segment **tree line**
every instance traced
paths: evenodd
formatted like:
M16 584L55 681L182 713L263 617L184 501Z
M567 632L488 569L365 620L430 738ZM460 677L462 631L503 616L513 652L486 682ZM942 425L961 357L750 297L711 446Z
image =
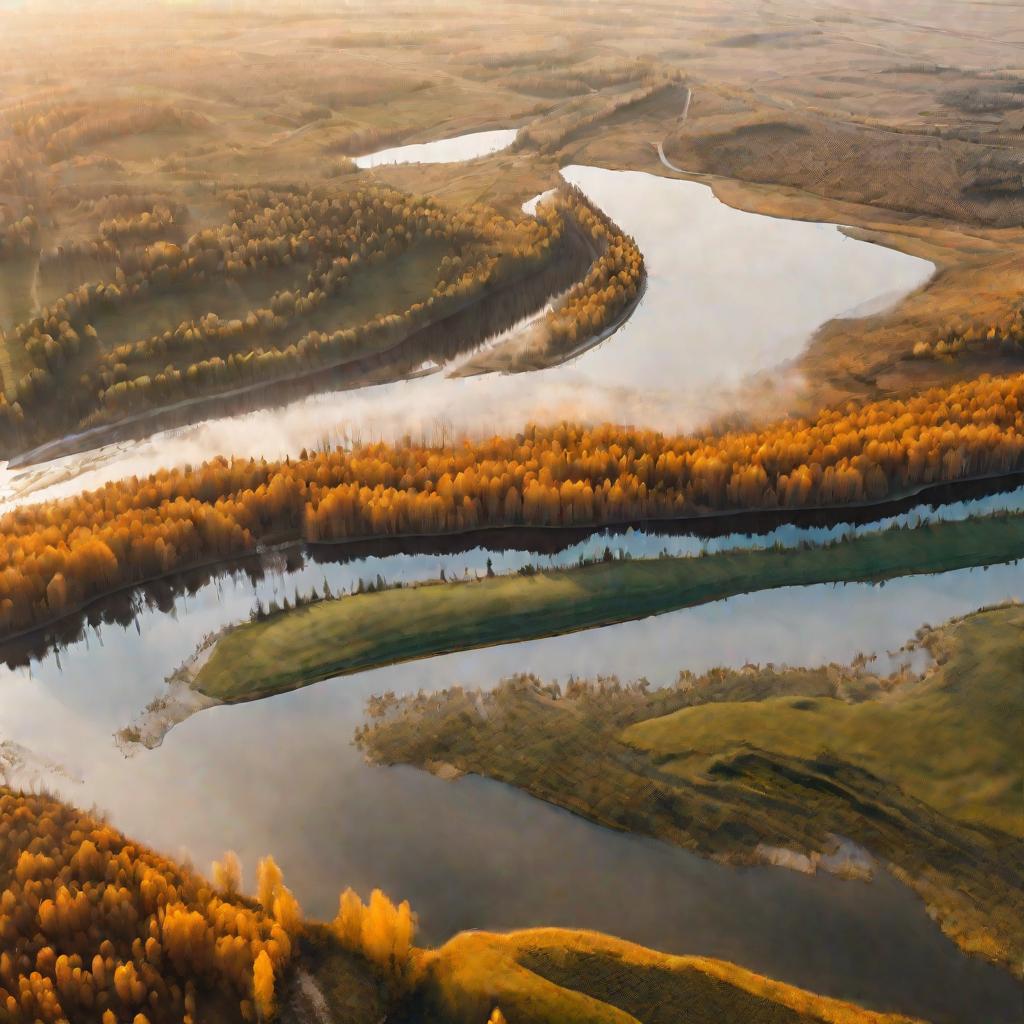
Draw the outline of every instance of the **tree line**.
M915 359L950 359L962 353L1012 354L1024 351L1024 304L988 324L971 322L966 325L951 329L942 337L934 341L921 340L914 345L912 354Z
M166 239L168 235L178 229L187 216L187 208L179 204L162 202L133 214L114 217L102 220L99 225L99 235L102 240L112 242L119 246L125 244Z
M134 477L65 499L24 506L0 517L0 630L9 634L55 619L112 590L203 562L231 558L269 540L341 541L352 538L442 534L498 526L550 527L592 525L735 511L816 507L880 501L926 485L1024 470L1024 373L933 388L906 399L891 399L822 410L816 420L787 418L758 429L678 436L614 425L529 427L519 434L439 447L379 444L311 453L280 461L216 458L196 467L162 470L144 479Z
M616 320L638 296L646 275L644 259L641 251L633 238L627 235L602 212L591 204L580 190L574 186L561 190L562 203L574 222L598 249L598 255L583 278L569 290L563 302L546 316L544 324L547 334L545 343L548 353L564 355L589 339L598 336Z
M7 344L22 346L34 366L0 402L0 439L12 444L39 436L39 431L91 426L128 413L191 396L296 374L383 348L420 326L440 320L499 286L529 274L557 259L565 224L554 208L537 218L508 219L482 204L456 210L388 188L368 187L343 196L253 189L233 192L230 220L220 228L200 230L181 245L160 237L144 247L133 243L139 234L178 222L181 212L160 203L143 212L107 219L107 229L89 252L116 258L114 280L84 283L15 328ZM239 318L223 319L215 313L181 321L175 328L112 347L103 343L103 321L127 315L159 293L179 294L292 266L298 285L281 289ZM328 301L360 286L363 269L392 261L417 244L442 241L447 251L432 290L410 305L340 331L301 330Z
M271 858L261 863L258 901L246 899L238 893L237 859L219 867L216 886L189 869L127 839L103 821L43 794L27 794L0 787L0 1018L13 1022L133 1024L198 1024L216 1007L235 1006L228 1019L265 1020L272 1014L275 984L290 961L301 926L301 912Z

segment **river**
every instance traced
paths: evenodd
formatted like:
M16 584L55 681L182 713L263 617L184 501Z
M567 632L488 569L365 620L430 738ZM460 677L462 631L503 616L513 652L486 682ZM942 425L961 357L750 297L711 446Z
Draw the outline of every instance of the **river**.
M896 650L920 627L992 602L1024 597L1024 567L999 566L867 585L820 586L754 594L595 631L444 656L335 679L267 700L204 710L172 729L160 747L124 756L112 736L163 690L162 678L187 656L205 633L245 615L253 599L249 582L220 579L175 600L169 611L147 609L128 627L108 626L26 670L0 669L0 724L17 783L50 785L75 803L109 810L114 825L170 853L184 852L204 866L228 847L239 851L251 881L258 856L272 852L309 913L331 916L340 887L383 887L395 898L409 898L421 917L424 939L437 942L466 927L500 928L539 923L592 927L669 951L716 955L818 991L943 1020L1015 1021L1021 989L1006 973L960 953L928 918L920 900L883 874L870 884L798 875L779 868L731 869L643 838L611 833L499 784L471 777L449 784L412 769L368 767L350 742L369 695L461 684L490 685L512 672L531 671L548 678L609 673L665 684L680 670L758 662L816 663ZM264 597L283 588L281 578L260 582Z
M680 670L768 661L811 664L875 653L883 666L920 626L1024 594L1024 568L1010 565L894 580L884 585L829 585L753 594L585 633L471 651L361 673L250 704L207 709L173 727L156 750L119 746L114 735L167 690L164 681L208 633L245 618L258 597L264 604L329 584L336 593L379 574L390 582L516 569L525 564L558 565L601 556L606 547L636 557L831 540L845 534L1024 507L1024 491L1017 489L935 507L923 499L874 522L772 526L762 533L658 530L598 531L536 552L513 536L502 548L385 553L319 561L295 551L263 553L261 573L220 575L184 593L167 586L150 604L138 599L122 623L100 624L23 668L0 668L0 764L14 783L50 786L76 804L106 809L117 827L172 854L189 854L201 868L230 847L240 853L251 884L258 856L273 853L309 914L330 917L342 886L382 887L420 912L423 940L439 943L462 928L548 924L597 928L663 950L719 956L813 990L939 1020L1018 1021L1022 989L1008 974L963 954L941 934L916 897L883 872L870 884L771 868L732 869L643 837L612 833L502 785L471 776L450 784L413 769L368 767L350 741L370 694L461 684L490 686L512 672L531 671L548 678L614 673L669 684ZM613 337L564 366L520 376L450 377L446 366L410 381L314 396L279 409L205 423L15 471L0 479L7 504L64 494L114 478L227 453L272 457L315 443L425 432L515 430L527 420L569 416L687 429L728 408L745 379L796 356L821 323L903 295L930 277L932 264L846 237L836 227L760 217L726 208L704 185L589 167L568 167L561 172L637 239L648 260L650 283L638 310ZM445 158L444 142L427 153L408 146L374 155L379 160Z
M563 179L579 187L641 245L648 266L648 287L636 311L609 339L562 365L525 374L448 375L453 366L441 366L410 380L314 395L279 408L216 419L16 470L0 469L0 497L11 501L58 496L128 475L143 475L162 467L196 463L215 454L279 458L313 444L426 436L514 432L527 423L565 419L635 423L667 430L690 430L743 405L743 382L798 355L819 326L884 299L889 302L924 283L935 269L930 262L845 236L835 225L793 221L745 213L724 205L706 185L636 172L570 165L562 170Z

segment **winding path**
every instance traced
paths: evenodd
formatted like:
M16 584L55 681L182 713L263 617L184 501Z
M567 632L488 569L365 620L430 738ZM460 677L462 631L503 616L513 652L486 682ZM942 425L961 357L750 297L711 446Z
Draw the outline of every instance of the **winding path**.
M661 163L667 168L677 173L684 174L688 174L688 172L670 162L665 153L662 141L658 141L656 146Z
M694 177L708 177L704 173L687 171L672 163L668 158L664 149L664 140L655 143L661 164L673 172ZM682 113L677 123L680 129L684 126L687 119L693 95L693 87L687 87L687 95Z

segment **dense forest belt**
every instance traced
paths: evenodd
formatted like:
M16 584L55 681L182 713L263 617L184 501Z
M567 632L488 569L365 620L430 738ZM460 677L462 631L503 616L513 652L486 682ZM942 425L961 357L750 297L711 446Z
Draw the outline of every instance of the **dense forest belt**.
M456 582L424 584L322 600L227 629L192 681L195 690L228 703L257 699L329 678L382 665L455 651L527 640L631 620L753 591L830 582L870 581L1005 562L1024 555L1024 516L1003 516L895 530L819 547L735 551L698 557L602 562L573 568Z
M234 558L263 544L287 541L334 542L360 538L453 534L500 526L548 527L587 526L763 510L815 508L888 501L929 485L1003 475L1024 469L1024 374L933 388L906 400L888 400L822 411L816 421L786 419L760 429L692 437L607 425L591 428L567 424L443 447L380 444L312 453L274 462L219 458L203 464L120 481L59 501L24 506L0 518L0 633L8 637L57 619L123 587L203 563Z
M39 1022L166 1024L196 1020L219 1024L323 1020L366 1023L387 1020L455 1024L513 1021L517 1024L566 1024L600 1021L616 1024L704 1024L709 1018L780 1024L914 1024L908 1017L870 1012L847 1002L821 997L717 959L669 956L596 933L535 928L502 936L476 932L459 935L436 950L415 947L416 915L406 901L397 906L378 889L365 902L349 888L340 895L338 917L328 923L306 919L271 856L259 862L255 898L243 894L240 861L230 850L213 868L212 880L129 839L101 819L43 794L18 792L0 784L0 892L3 898L0 1013L8 1024ZM622 990L649 986L672 1010L671 1018L652 1011Z
M149 608L170 614L179 596L194 596L217 578L237 578L252 587L284 567L293 573L308 565L338 565L361 559L420 554L448 556L484 549L493 552L530 552L537 556L556 556L600 533L607 534L607 546L621 558L619 539L632 532L711 539L734 535L763 536L784 526L824 529L874 523L929 505L933 507L1007 494L1021 489L1024 476L1016 475L929 486L898 500L863 506L711 515L696 519L639 521L588 527L494 527L451 534L368 538L358 538L342 542L310 544L301 540L287 541L226 559L218 559L126 586L95 599L77 611L8 639L0 647L0 658L9 668L26 667L52 650L64 648L82 639L88 628L106 624L129 628L137 621L141 610Z
M1024 608L1012 605L968 615L918 638L936 660L927 674L879 676L860 665L802 669L773 666L719 669L699 677L683 672L675 686L651 691L645 682L625 685L614 679L569 682L564 689L525 675L505 681L488 693L455 688L435 694L374 698L358 740L372 759L385 764L408 763L445 773L471 772L509 783L608 827L646 834L739 864L766 861L806 871L822 869L860 878L884 865L922 897L947 934L963 948L1020 974L1024 941L1024 828L1020 813L1020 724L1024 717Z
M299 940L301 917L296 901L277 878L268 873L261 904L238 895L235 879L227 877L216 887L192 870L130 841L101 819L42 794L19 793L0 784L0 892L3 902L0 966L0 1016L14 1024L33 1021L105 1022L134 1020L136 1024L155 1024L192 1019L222 1022L263 1017L272 1007L275 981L283 977Z
M547 323L542 323L509 338L495 346L486 348L451 372L453 377L466 377L491 372L524 373L552 367L570 361L614 335L633 314L646 292L647 279L645 272L640 278L635 293L614 319L600 330L576 341L568 348L556 343Z
M631 316L644 294L647 276L644 258L636 242L586 199L585 194L574 186L562 185L569 213L564 238L576 233L593 252L593 260L586 273L567 290L554 309L528 329L486 350L464 364L455 375L466 376L483 372L523 372L556 365L575 357L609 337Z

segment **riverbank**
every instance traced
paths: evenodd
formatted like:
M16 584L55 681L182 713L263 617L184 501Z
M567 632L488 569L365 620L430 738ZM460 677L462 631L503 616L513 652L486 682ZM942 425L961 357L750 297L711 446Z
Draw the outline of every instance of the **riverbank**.
M606 989L609 978L626 973L693 1000L693 1016L672 1019L700 1024L717 1008L732 1019L784 1021L788 1024L910 1024L908 1017L873 1013L852 1004L818 996L717 959L670 956L591 932L538 929L502 936L474 933L458 935L437 950L413 946L417 921L407 902L397 906L377 889L366 906L351 889L345 890L338 916L329 921L307 920L272 856L260 861L254 898L243 891L240 859L230 851L212 866L212 879L129 838L101 818L45 795L0 786L0 811L17 824L0 850L0 885L5 886L5 937L26 954L15 960L6 955L0 979L0 1003L12 1021L50 1016L82 1021L126 1015L141 1005L152 1024L168 1024L190 1016L217 1024L280 1018L283 1024L313 1021L360 1024L383 1020L480 1024L499 1007L517 1024L568 1024L574 1020L629 1024L638 1020ZM81 894L75 906L80 924L73 932L57 925L69 884ZM64 969L79 957L93 965L90 971ZM136 933L140 927L149 936L145 953ZM645 1024L660 1024L661 1018L642 1013ZM38 932L37 905L46 936Z
M357 741L376 764L411 764L450 778L466 772L505 782L609 828L645 834L734 864L771 863L810 873L820 869L859 878L883 866L926 901L931 915L962 949L1004 966L1020 977L1024 865L1024 823L1019 812L1021 722L1024 718L1020 681L1024 610L1012 605L972 614L916 638L935 660L925 673L877 674L863 664L799 669L767 665L681 676L676 686L650 690L643 681L627 685L614 678L570 682L563 688L531 676L514 677L485 693L454 688L435 694L374 698Z
M1010 561L1024 554L1024 516L1008 515L889 531L821 547L737 551L699 557L601 562L572 568L383 590L322 601L227 630L192 683L203 694L229 703L257 699L363 669L450 652L565 633L649 616L746 592L827 582L866 581Z
M909 1024L911 1017L870 1012L843 1001L820 997L723 962L701 957L668 956L594 932L551 928L535 928L503 934L480 932L463 933L424 957L418 1024L472 1024L486 1020L490 1008L498 1007L508 1021L544 1024L704 1024L709 1021L778 1022L788 1024Z
M543 309L550 300L581 280L592 258L592 248L578 229L568 231L534 273L521 273L463 301L453 304L438 318L410 324L395 336L387 336L375 347L327 363L192 396L117 416L111 420L85 424L58 437L32 440L10 454L10 467L28 467L114 443L150 437L156 433L186 427L208 418L243 415L257 410L277 408L321 391L352 391L384 383L417 378L425 361L443 363L482 346L490 339L514 328L517 323Z

